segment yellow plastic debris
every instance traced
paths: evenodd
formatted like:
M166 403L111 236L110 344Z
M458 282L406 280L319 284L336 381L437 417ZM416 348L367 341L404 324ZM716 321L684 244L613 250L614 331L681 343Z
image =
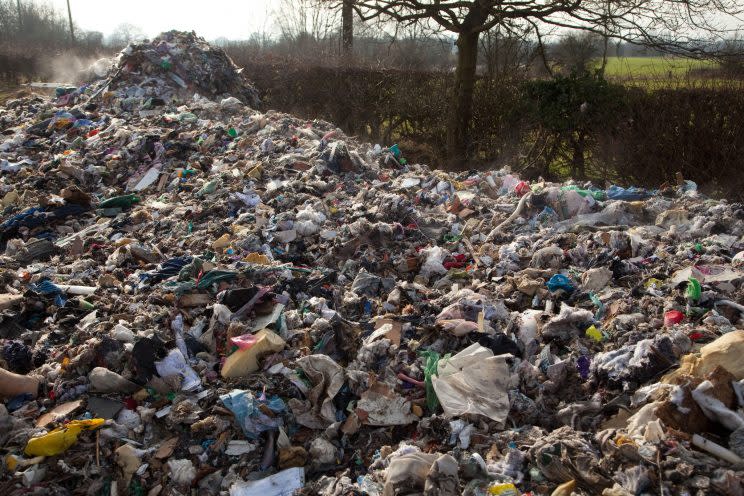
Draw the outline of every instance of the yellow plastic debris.
M616 446L620 446L626 444L636 445L635 441L631 438L627 436L621 434L616 437L614 441L615 441Z
M25 450L26 455L35 456L54 456L62 453L75 444L79 435L82 430L93 430L102 426L105 420L101 418L94 418L96 419L71 421L63 427L57 428L42 436L36 437L29 440Z
M674 384L676 380L685 375L692 375L699 378L703 378L718 367L722 367L732 374L737 381L744 378L744 362L741 358L744 354L744 330L736 330L723 335L702 347L699 353L691 353L680 358L680 367L662 377L661 383Z
M7 193L3 196L2 203L3 207L7 207L16 203L19 199L19 195L17 191L16 190L12 190Z
M492 486L488 488L488 494L498 496L518 496L521 494L514 484L510 483L499 483Z
M590 337L591 338L597 342L601 342L603 340L603 336L601 332L593 325L592 324L585 332L586 336Z
M16 472L18 469L38 464L45 460L45 456L39 456L32 458L27 459L17 455L12 454L8 454L5 458L5 464L9 472Z

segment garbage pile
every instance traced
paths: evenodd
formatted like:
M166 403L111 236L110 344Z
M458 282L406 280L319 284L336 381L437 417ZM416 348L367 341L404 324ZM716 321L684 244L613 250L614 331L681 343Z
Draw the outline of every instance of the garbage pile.
M100 59L85 73L93 79L79 88L71 87L60 98L60 102L69 105L83 92L89 95L105 91L104 100L117 99L122 107L143 110L154 110L173 100L189 99L196 94L215 100L221 97L237 99L244 104L256 107L259 103L258 92L245 77L223 50L212 46L193 32L169 31L160 35L151 41L147 40L130 44L112 60Z
M8 494L287 495L533 495L744 494L744 236L744 207L704 197L684 178L654 190L524 181L507 170L449 173L406 162L400 147L362 144L328 123L255 110L233 95L203 93L186 100L163 98L158 107L127 102L127 92L115 77L105 91L93 83L49 100L36 97L10 101L0 112L0 145L2 368L38 382L38 389L9 397L0 409L0 447L3 457L0 485ZM198 40L172 59L194 61L180 77L194 81L224 57ZM131 57L164 46L156 39L152 45L133 45L119 58L127 71L154 78L152 57ZM174 88L158 82L149 87L151 99ZM171 32L159 40L192 40L191 36Z

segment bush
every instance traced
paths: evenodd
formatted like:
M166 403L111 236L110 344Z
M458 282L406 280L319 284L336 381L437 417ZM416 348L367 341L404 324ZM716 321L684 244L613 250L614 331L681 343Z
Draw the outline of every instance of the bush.
M696 182L703 191L713 196L723 196L744 200L744 177L741 166L744 147L744 92L737 82L725 85L657 90L652 92L640 90L630 91L626 95L627 120L619 130L617 139L623 151L610 164L619 177L628 182L651 185L674 180L675 172L681 172L683 176Z
M590 177L606 179L597 167L597 161L593 160L600 137L614 133L622 117L625 106L625 89L622 85L612 84L597 74L584 73L578 74L574 73L568 76L560 76L545 80L531 80L523 83L524 91L522 97L529 113L528 120L535 126L537 139L544 139L548 145L542 157L538 157L543 165L541 171L544 176L568 175L580 179ZM593 170L586 170L594 165Z

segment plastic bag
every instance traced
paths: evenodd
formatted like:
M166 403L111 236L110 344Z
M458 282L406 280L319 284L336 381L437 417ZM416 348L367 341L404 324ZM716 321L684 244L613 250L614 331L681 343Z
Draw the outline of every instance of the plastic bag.
M607 190L607 198L611 200L621 200L630 201L643 200L653 195L653 193L644 189L635 187L623 188L616 185L612 185Z
M603 201L607 199L607 195L603 190L595 189L582 189L575 185L570 185L566 186L562 186L561 190L566 191L574 191L578 193L582 197L590 196L598 201Z
M423 350L418 353L425 358L424 372L425 378L425 383L427 407L432 412L436 412L439 405L438 399L434 390L432 380L433 375L437 374L437 367L440 357L439 353L429 350Z
M509 400L508 396L509 368L506 361L509 355L494 356L493 351L475 343L446 360L439 360L436 378L432 378L432 384L438 400L446 416L481 415L503 425L509 410Z
M240 425L245 435L250 439L258 439L261 432L277 430L282 424L282 420L280 416L286 409L285 403L278 396L267 397L263 394L259 397L255 397L250 391L240 390L234 390L219 397L222 402L234 415L236 422ZM263 412L269 409L272 417Z
M592 293L589 293L589 297L593 304L597 307L597 311L594 316L595 320L600 321L604 315L605 309L604 305L596 294Z
M139 202L140 198L136 195L132 194L127 194L129 195L124 195L110 198L102 201L99 205L99 208L129 208L135 203Z
M507 174L501 178L502 180L502 185L499 192L502 195L508 194L514 191L514 188L520 183L520 179L510 174Z
M684 320L685 316L682 312L675 310L669 310L664 315L664 326L669 327L676 325Z
M266 329L264 329L255 334L247 334L231 338L230 343L238 348L235 352L229 355L224 362L221 372L222 376L227 378L242 377L259 370L259 359L264 355L274 352L281 351L285 345L285 341L278 335Z
M444 249L437 246L431 247L421 251L426 258L420 270L421 275L428 278L435 274L446 274L447 270L443 265L444 259L448 256L448 252Z
M693 277L688 278L688 283L685 294L687 298L695 302L699 300L701 296L701 292L702 290L701 285L699 281Z
M554 274L546 284L548 288L551 292L555 292L559 290L563 290L569 293L573 292L575 289L570 279L566 276L562 274Z

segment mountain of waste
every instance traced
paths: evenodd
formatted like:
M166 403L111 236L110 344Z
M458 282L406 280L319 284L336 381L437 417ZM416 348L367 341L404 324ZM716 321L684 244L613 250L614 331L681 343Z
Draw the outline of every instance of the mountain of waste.
M399 146L362 144L330 124L257 109L257 94L223 52L191 34L171 32L127 48L93 83L58 90L54 98L30 97L10 101L0 109L0 250L0 356L4 370L38 381L38 388L8 397L0 407L0 487L6 495L407 495L744 495L744 207L704 197L685 179L658 189L524 181L506 170L448 173L409 163Z

